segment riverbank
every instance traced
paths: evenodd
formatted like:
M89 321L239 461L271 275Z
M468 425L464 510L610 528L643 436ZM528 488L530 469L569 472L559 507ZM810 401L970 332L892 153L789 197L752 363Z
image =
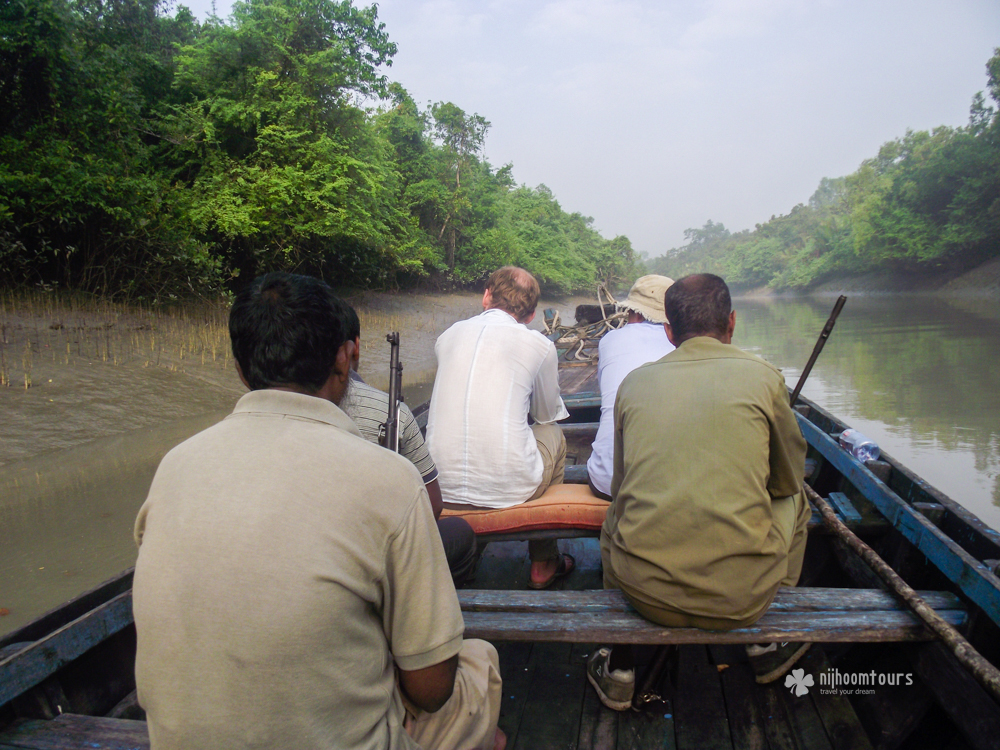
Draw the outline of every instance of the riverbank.
M791 297L857 295L930 294L958 297L1000 298L1000 258L995 258L968 271L960 273L940 271L929 273L884 272L837 277L803 291L776 291L767 287L737 290L740 297Z
M94 441L199 415L224 415L245 391L234 370L228 333L228 304L198 302L182 307L155 309L112 303L91 297L30 291L0 296L0 407L4 415L4 429L0 435L0 467ZM384 334L400 331L404 392L410 404L429 399L436 363L433 346L438 336L455 321L477 314L482 309L480 292L362 292L342 288L337 292L357 309L362 326L360 373L368 382L385 389L388 380L389 348ZM556 306L566 318L583 298L544 298L539 307Z

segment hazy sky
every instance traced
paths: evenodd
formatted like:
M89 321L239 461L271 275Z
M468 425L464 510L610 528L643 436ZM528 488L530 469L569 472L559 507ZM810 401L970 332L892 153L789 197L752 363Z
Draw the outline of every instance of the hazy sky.
M712 219L737 232L807 201L821 178L848 175L885 142L913 130L965 125L972 96L986 86L985 64L1000 43L1000 2L993 0L708 0L701 2L628 0L382 0L377 12L399 49L387 76L401 83L422 107L429 101L449 101L492 122L484 153L495 167L512 161L518 183L549 186L565 210L591 216L604 236L628 235L636 249L653 257L684 243L683 231ZM212 0L187 0L195 15L206 16ZM231 3L217 0L217 14L227 17Z

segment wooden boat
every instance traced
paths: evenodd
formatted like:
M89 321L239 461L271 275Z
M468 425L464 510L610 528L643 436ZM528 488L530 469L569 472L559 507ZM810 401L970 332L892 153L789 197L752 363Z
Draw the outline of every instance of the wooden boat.
M561 542L578 560L577 570L549 592L523 592L528 565L524 542L505 541L486 544L475 581L460 593L470 634L496 637L505 684L501 724L514 748L993 748L1000 747L1000 704L917 618L880 588L881 580L817 518L811 525L802 589L776 601L762 630L717 639L695 630L669 632L638 620L614 592L602 592L599 551L592 530ZM868 543L990 662L1000 665L1000 534L887 455L864 466L840 449L830 435L848 427L816 405L801 398L797 407L809 446L808 481L820 495L835 500L840 518ZM0 748L147 748L144 716L134 694L135 633L131 615L131 570L0 640ZM603 637L639 643L679 643L661 680L646 687L657 697L643 711L616 713L602 707L584 677L585 657ZM814 645L800 666L816 679L804 696L780 683L755 685L740 643L762 632L773 641L790 632L803 638L821 620L825 643ZM570 458L567 481L585 481L584 465L600 414L593 364L565 364L560 376L571 417L566 427ZM820 675L904 676L843 694L820 684ZM640 661L653 653L640 648Z

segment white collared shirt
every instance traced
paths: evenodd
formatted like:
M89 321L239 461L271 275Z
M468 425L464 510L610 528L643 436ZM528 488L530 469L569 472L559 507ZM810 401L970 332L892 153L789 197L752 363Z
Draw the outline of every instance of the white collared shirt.
M614 407L618 389L626 375L641 365L658 360L675 349L666 336L663 325L646 322L628 324L622 328L607 333L599 342L599 356L598 377L601 396L601 415L599 427L587 465L589 477L595 488L606 494L610 494L613 466L614 434Z
M509 507L525 501L533 495L542 481L543 462L527 420L528 413L537 423L550 423L569 417L560 395L557 355L554 345L538 331L533 331L502 310L492 308L475 317L454 324L438 338L435 347L438 365L428 416L427 445L438 468L443 501L495 508Z

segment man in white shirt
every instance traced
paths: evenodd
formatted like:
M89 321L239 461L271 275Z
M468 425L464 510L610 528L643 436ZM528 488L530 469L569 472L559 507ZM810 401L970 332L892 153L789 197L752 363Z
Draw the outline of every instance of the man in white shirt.
M601 398L601 415L599 427L587 465L590 489L597 496L609 501L613 467L614 433L614 407L618 389L625 376L641 365L657 360L674 350L665 333L664 324L667 320L664 310L664 295L674 281L668 277L657 275L647 275L636 281L624 302L618 304L618 308L629 311L628 324L617 330L608 333L600 340L598 375Z
M569 416L560 396L557 356L554 344L537 331L526 328L534 316L540 293L536 279L522 268L504 267L490 275L483 298L483 314L454 324L438 338L435 348L438 366L428 417L427 445L437 465L442 496L446 504L492 508L510 507L539 497L549 486L563 482L566 445L561 429L554 423ZM544 588L574 568L573 556L560 554L555 540L528 543L532 562L529 587ZM528 425L529 413L535 424Z

